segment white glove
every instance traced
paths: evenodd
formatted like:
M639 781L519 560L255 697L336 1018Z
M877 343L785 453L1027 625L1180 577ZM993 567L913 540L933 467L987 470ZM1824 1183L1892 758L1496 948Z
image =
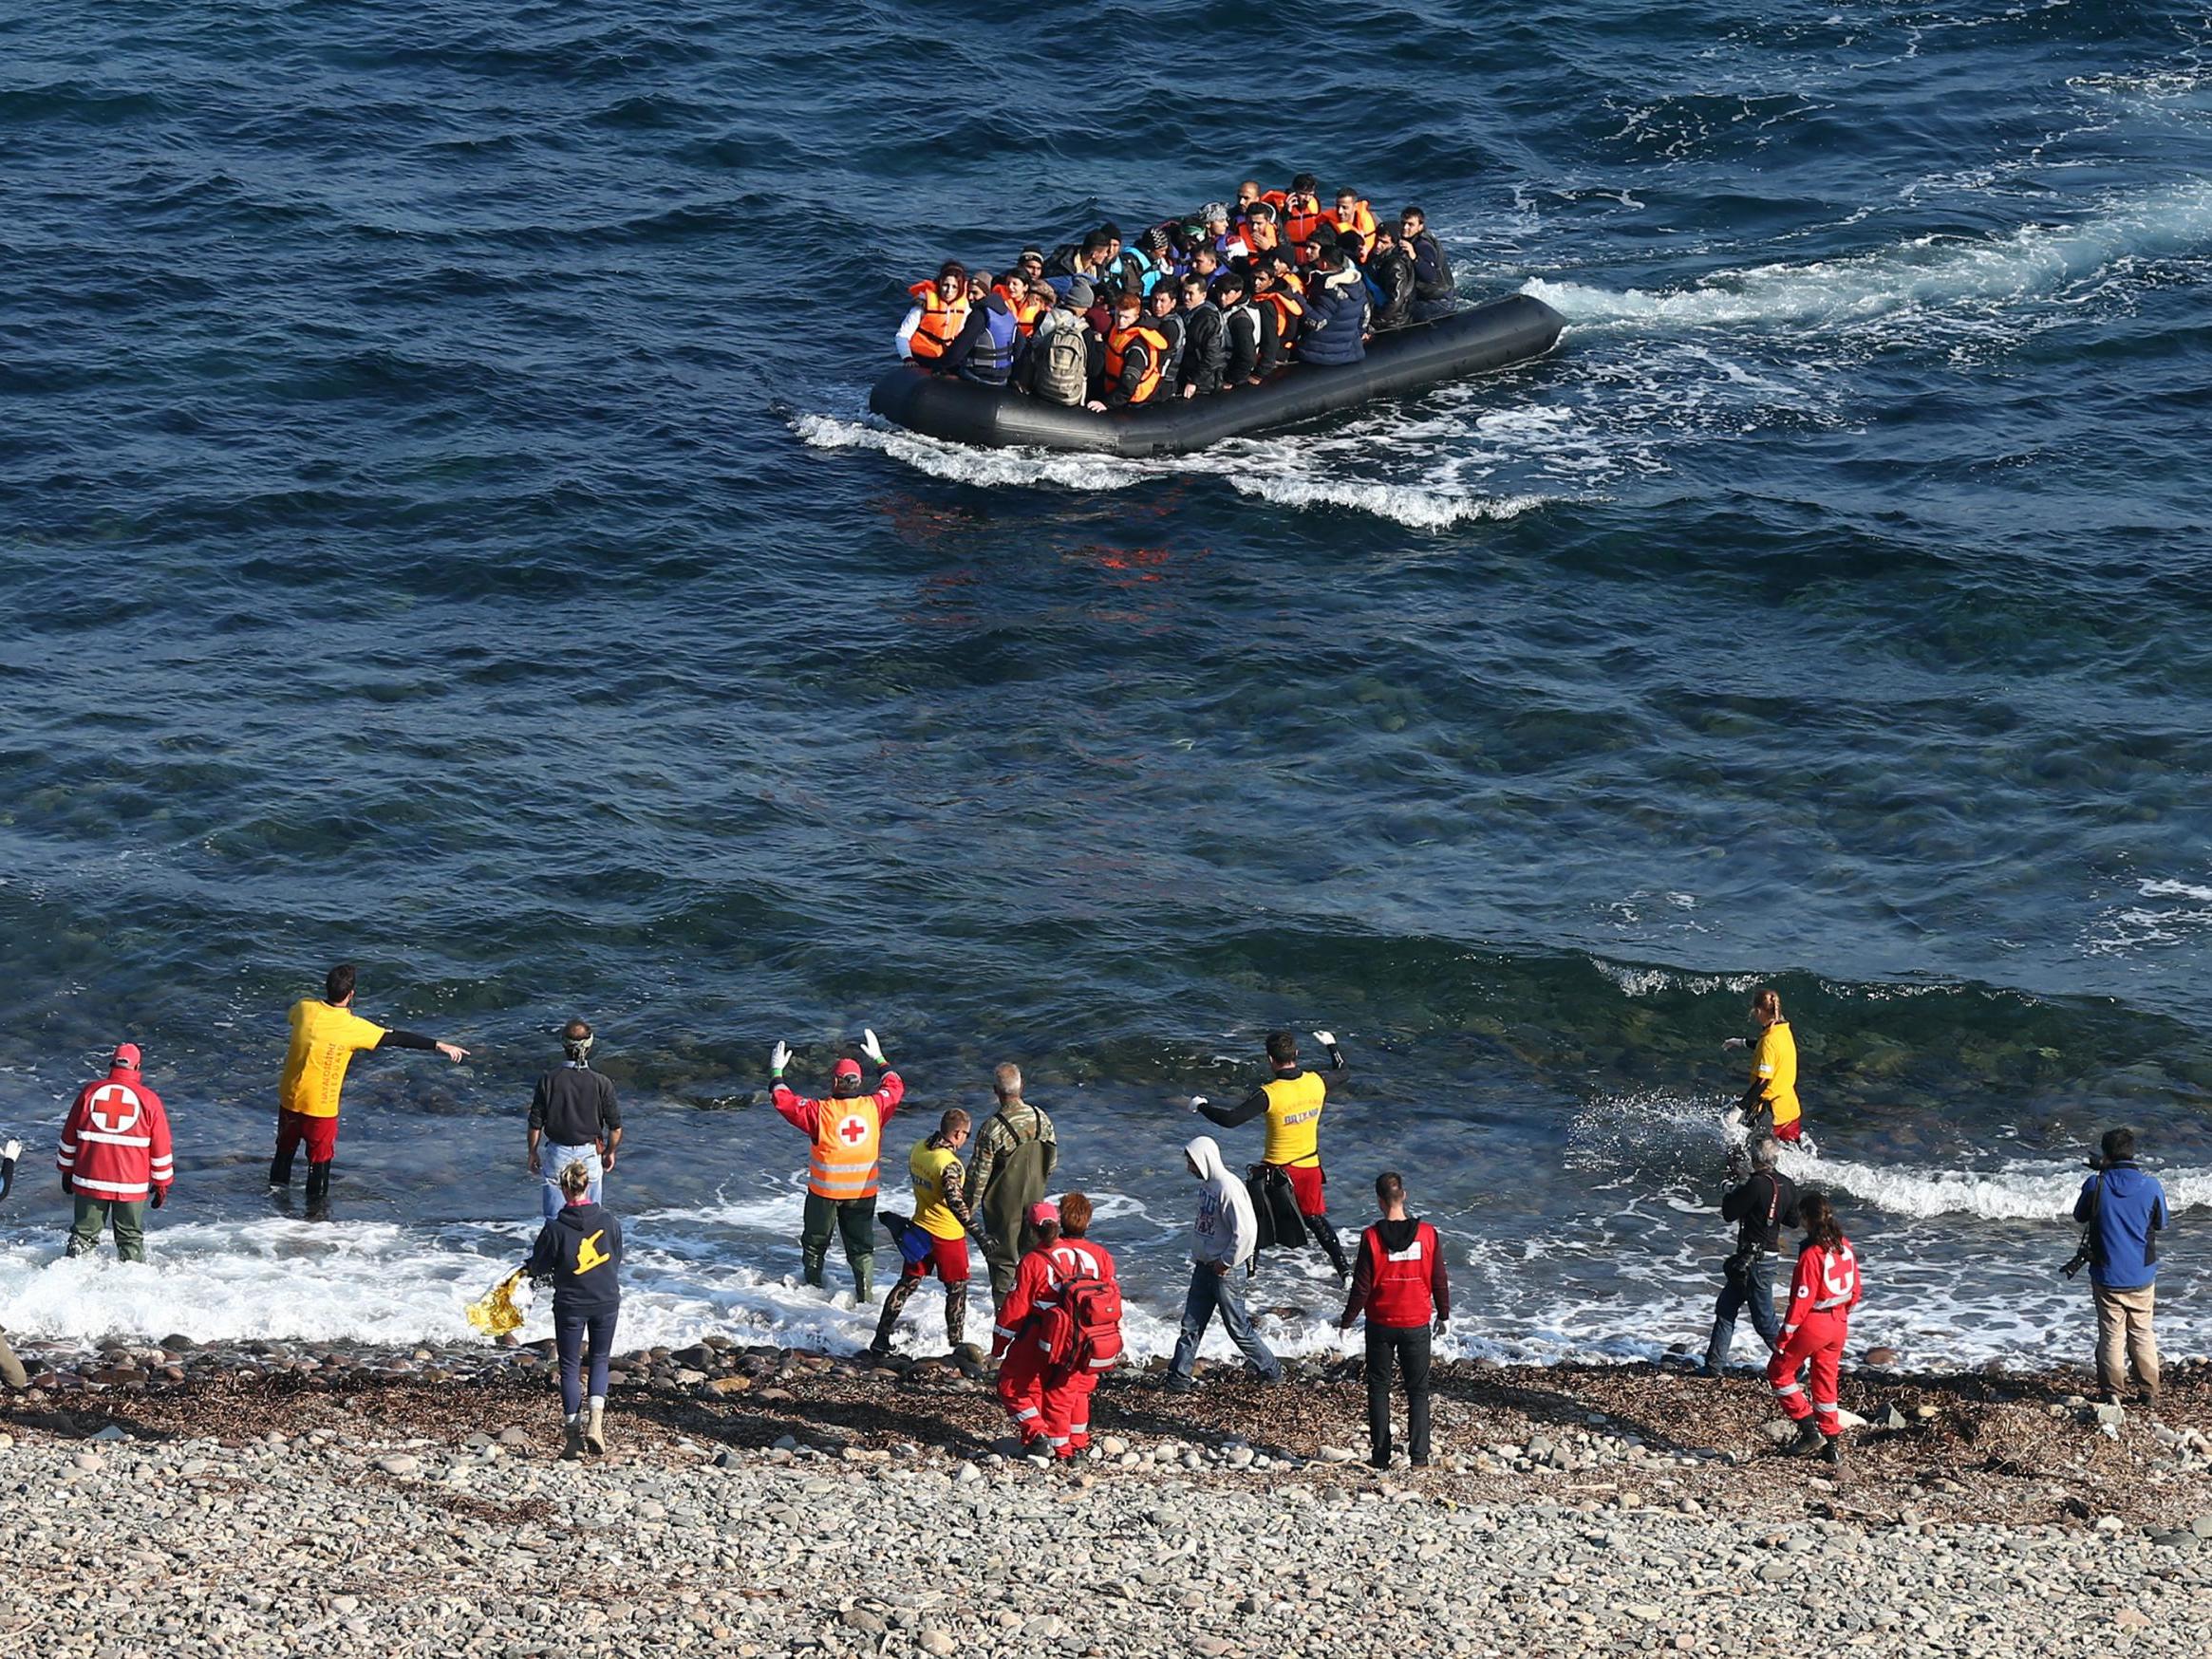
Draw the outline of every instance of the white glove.
M878 1039L872 1029L868 1029L863 1032L862 1053L878 1067L886 1067L888 1062Z
M1725 1039L1721 1045L1724 1051L1736 1051L1745 1049L1749 1046L1748 1039L1740 1036L1733 1036Z
M4 1146L0 1146L0 1161L14 1162L19 1158L21 1151L21 1142L10 1138Z
M1316 1029L1311 1035L1327 1049L1333 1050L1338 1047L1338 1039L1332 1031Z
M1195 1094L1189 1098L1188 1107L1192 1113L1198 1113L1208 1103L1208 1098L1202 1094Z
M779 1039L773 1046L770 1056L772 1073L778 1074L785 1069L792 1055L792 1052L786 1043Z

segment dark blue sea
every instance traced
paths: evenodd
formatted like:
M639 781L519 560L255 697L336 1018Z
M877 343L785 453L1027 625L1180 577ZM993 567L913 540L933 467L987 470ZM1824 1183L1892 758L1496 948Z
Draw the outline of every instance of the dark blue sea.
M2058 1278L2083 1153L2107 1126L2132 1123L2177 1211L2161 1286L2168 1348L2212 1347L2201 1221L2212 1202L2212 566L2203 448L2212 369L2212 24L2182 8L2097 4L1103 6L1074 15L1006 5L187 5L22 0L0 22L0 1126L29 1148L0 1228L0 1322L28 1333L444 1339L535 1224L521 1114L561 1018L590 1016L629 1125L610 1199L633 1233L626 1334L855 1343L866 1319L793 1285L804 1145L764 1104L769 1044L789 1038L810 1082L872 1025L913 1090L891 1155L1018 1058L1136 1288L1138 1351L1168 1338L1190 1207L1184 1097L1237 1092L1269 1027L1334 1027L1353 1063L1323 1127L1336 1206L1357 1221L1375 1172L1397 1166L1449 1240L1468 1352L1632 1357L1699 1338L1726 1240L1714 1217L1750 989L1778 986L1799 1038L1809 1123L1870 1287L1856 1336L1930 1363L2086 1358L2086 1291ZM1532 291L1569 319L1558 351L1509 373L1157 464L963 451L885 429L864 412L911 283L947 255L1002 270L1020 245L1151 218L1301 170L1430 214L1470 298ZM50 1157L66 1101L118 1037L140 1042L178 1128L179 1181L145 1269L57 1260L66 1213ZM263 1191L287 1005L355 960L365 1014L469 1046L467 1064L382 1054L355 1062L331 1221L289 1213ZM1335 1287L1310 1258L1269 1262L1254 1294L1284 1348L1326 1348Z

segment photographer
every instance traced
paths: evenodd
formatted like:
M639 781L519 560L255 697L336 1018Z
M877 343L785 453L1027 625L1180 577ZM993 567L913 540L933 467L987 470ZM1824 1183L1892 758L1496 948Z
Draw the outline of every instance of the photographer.
M1733 1343L1737 1316L1748 1303L1754 1329L1771 1351L1775 1347L1782 1327L1773 1308L1771 1258L1779 1246L1781 1230L1798 1222L1798 1195L1793 1183L1775 1169L1780 1145L1773 1135L1761 1132L1751 1140L1746 1153L1732 1155L1731 1171L1741 1183L1722 1198L1721 1217L1738 1227L1736 1250L1724 1263L1724 1284L1719 1296L1702 1374L1721 1376Z
M2072 1214L2085 1227L2081 1252L2066 1270L2071 1277L2086 1255L2090 1270L2098 1327L2097 1365L2100 1389L2111 1403L2119 1404L2130 1362L2146 1401L2155 1403L2161 1386L2160 1367L2152 1323L2157 1256L2156 1234L2167 1225L2168 1207L2161 1184L2136 1165L2134 1131L2124 1127L2105 1133L2100 1158L2090 1161L2095 1172L2085 1184Z

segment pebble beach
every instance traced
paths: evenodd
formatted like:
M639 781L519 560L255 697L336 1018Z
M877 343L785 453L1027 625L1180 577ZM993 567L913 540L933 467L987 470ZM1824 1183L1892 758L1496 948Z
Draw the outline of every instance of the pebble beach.
M1713 1383L1667 1367L1445 1368L1437 1382L1437 1466L1370 1470L1355 1364L1305 1365L1273 1389L1214 1369L1195 1396L1166 1396L1135 1370L1101 1386L1091 1458L1050 1469L1013 1455L989 1390L940 1359L880 1368L818 1353L712 1344L625 1356L610 1398L608 1457L563 1463L546 1358L534 1350L198 1347L180 1337L83 1356L29 1351L34 1389L0 1404L0 1478L12 1499L0 1635L11 1652L105 1655L642 1653L1374 1655L1642 1652L2202 1653L2212 1594L2212 1365L2178 1364L2156 1412L2096 1406L2069 1373L1927 1376L1864 1368L1844 1388L1858 1426L1841 1471L1777 1456L1766 1390L1750 1375Z

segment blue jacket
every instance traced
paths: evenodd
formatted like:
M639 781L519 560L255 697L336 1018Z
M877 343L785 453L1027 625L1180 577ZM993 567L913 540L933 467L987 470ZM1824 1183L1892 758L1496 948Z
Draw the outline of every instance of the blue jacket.
M1322 284L1306 303L1306 323L1298 339L1298 356L1303 363L1320 365L1340 365L1357 363L1364 358L1363 335L1369 312L1364 284L1355 276L1342 284Z
M2160 1183L2131 1163L2120 1164L2087 1181L2073 1211L2076 1221L2090 1223L2093 1207L2091 1276L2093 1284L2112 1290L2141 1289L2155 1282L2157 1245L2152 1235L2167 1225L2167 1204Z

